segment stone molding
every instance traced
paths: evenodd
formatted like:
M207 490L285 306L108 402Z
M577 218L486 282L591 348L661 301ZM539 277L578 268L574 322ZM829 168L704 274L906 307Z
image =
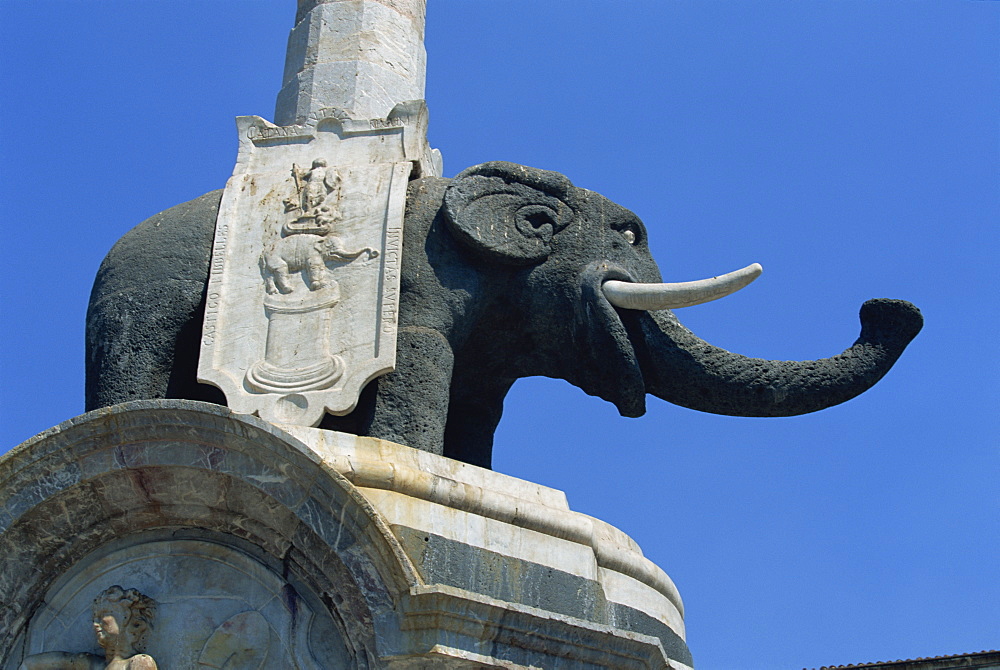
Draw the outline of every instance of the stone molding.
M440 643L429 644L427 653L420 658L450 659L454 661L469 661L477 668L493 668L552 667L551 658L556 657L569 668L669 668L681 670L691 667L668 658L665 666L661 648L655 638L605 625L587 623L534 608L474 595L452 587L435 585L418 587L408 600L408 626L410 630L437 639L442 630L469 637L482 636L493 638L495 646L515 645L530 656L527 663L510 663L489 655L474 653L456 646ZM425 668L411 656L387 657L389 668ZM502 630L494 623L503 620Z
M584 545L593 549L598 566L632 577L662 594L675 606L682 618L684 612L682 600L674 583L661 568L644 557L637 543L620 530L598 519L570 510L563 492L418 450L406 448L387 441L289 425L281 427L318 451L333 468L358 487L389 490Z

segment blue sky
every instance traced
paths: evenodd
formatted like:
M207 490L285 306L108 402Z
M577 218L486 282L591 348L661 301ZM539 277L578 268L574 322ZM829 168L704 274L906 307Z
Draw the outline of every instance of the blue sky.
M675 580L686 603L689 644L699 669L798 668L975 651L1000 646L1000 387L997 259L1000 204L1000 3L971 0L526 1L430 0L427 29L430 140L444 155L446 177L484 160L507 160L559 171L640 214L649 229L650 245L667 281L697 280L760 261L765 274L749 288L723 301L677 311L684 324L716 345L749 355L790 360L837 354L857 338L859 305L871 297L907 298L923 310L927 325L893 370L869 393L825 412L788 419L728 418L694 412L650 398L645 418L621 419L612 406L558 380L529 379L514 385L497 436L494 469L565 490L572 507L623 528ZM235 115L272 116L295 6L292 0L1 0L0 196L3 202L6 270L0 355L0 449L83 412L83 327L91 281L103 255L127 229L158 211L223 186L236 160Z

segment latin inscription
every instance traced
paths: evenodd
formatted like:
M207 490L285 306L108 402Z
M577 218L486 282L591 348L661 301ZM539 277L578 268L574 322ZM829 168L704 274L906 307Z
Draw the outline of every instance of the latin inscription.
M324 107L314 112L310 113L309 117L314 123L328 119L344 120L350 118L349 117L346 111L340 108L332 107Z
M370 125L372 129L394 128L403 126L404 124L402 119L398 118L394 118L390 119L370 119Z
M255 142L279 138L308 137L312 135L299 126L266 126L250 125L247 130L247 138Z
M382 332L390 334L395 332L396 316L398 305L398 269L402 239L402 231L398 228L386 230L386 238L384 272L386 290L383 297L382 312Z
M219 291L222 281L222 273L225 263L225 258L228 241L229 224L223 224L217 229L211 262L210 275L207 292L203 332L203 345L214 345L219 311L220 295Z

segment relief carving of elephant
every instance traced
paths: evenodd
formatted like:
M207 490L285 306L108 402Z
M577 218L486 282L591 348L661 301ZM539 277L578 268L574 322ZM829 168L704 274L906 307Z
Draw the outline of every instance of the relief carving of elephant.
M506 393L517 378L535 376L561 378L614 404L623 416L642 416L647 393L695 410L738 416L787 416L811 412L849 400L877 383L923 326L920 312L906 301L878 299L861 306L861 337L843 353L827 359L798 362L748 358L714 347L687 330L666 306L689 304L687 296L664 298L659 269L648 251L646 228L632 212L556 173L499 162L472 167L452 179L426 177L410 182L405 219L396 371L369 382L354 413L343 417L327 416L321 427L380 437L489 468L494 434ZM221 192L214 192L156 215L122 237L101 266L90 301L87 334L87 409L140 398L181 398L225 402L217 389L196 383L195 376L214 224Z
M378 251L368 247L355 251L347 251L342 246L342 241L337 237L330 234L324 235L298 233L275 239L268 247L262 256L262 261L267 289L269 293L291 293L295 289L289 274L304 270L306 274L306 284L310 290L318 290L331 284L326 261L350 261L364 254L370 259L378 257Z

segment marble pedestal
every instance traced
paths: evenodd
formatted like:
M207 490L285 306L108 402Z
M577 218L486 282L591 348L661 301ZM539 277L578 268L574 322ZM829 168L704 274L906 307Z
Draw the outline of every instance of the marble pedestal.
M570 511L562 492L381 440L299 427L281 427L213 405L174 400L132 402L77 417L26 441L0 461L0 670L15 670L25 655L52 650L97 652L90 621L90 602L112 584L137 589L156 601L156 618L146 651L163 668L686 668L692 664L684 639L683 608L673 583L624 533L596 519Z

